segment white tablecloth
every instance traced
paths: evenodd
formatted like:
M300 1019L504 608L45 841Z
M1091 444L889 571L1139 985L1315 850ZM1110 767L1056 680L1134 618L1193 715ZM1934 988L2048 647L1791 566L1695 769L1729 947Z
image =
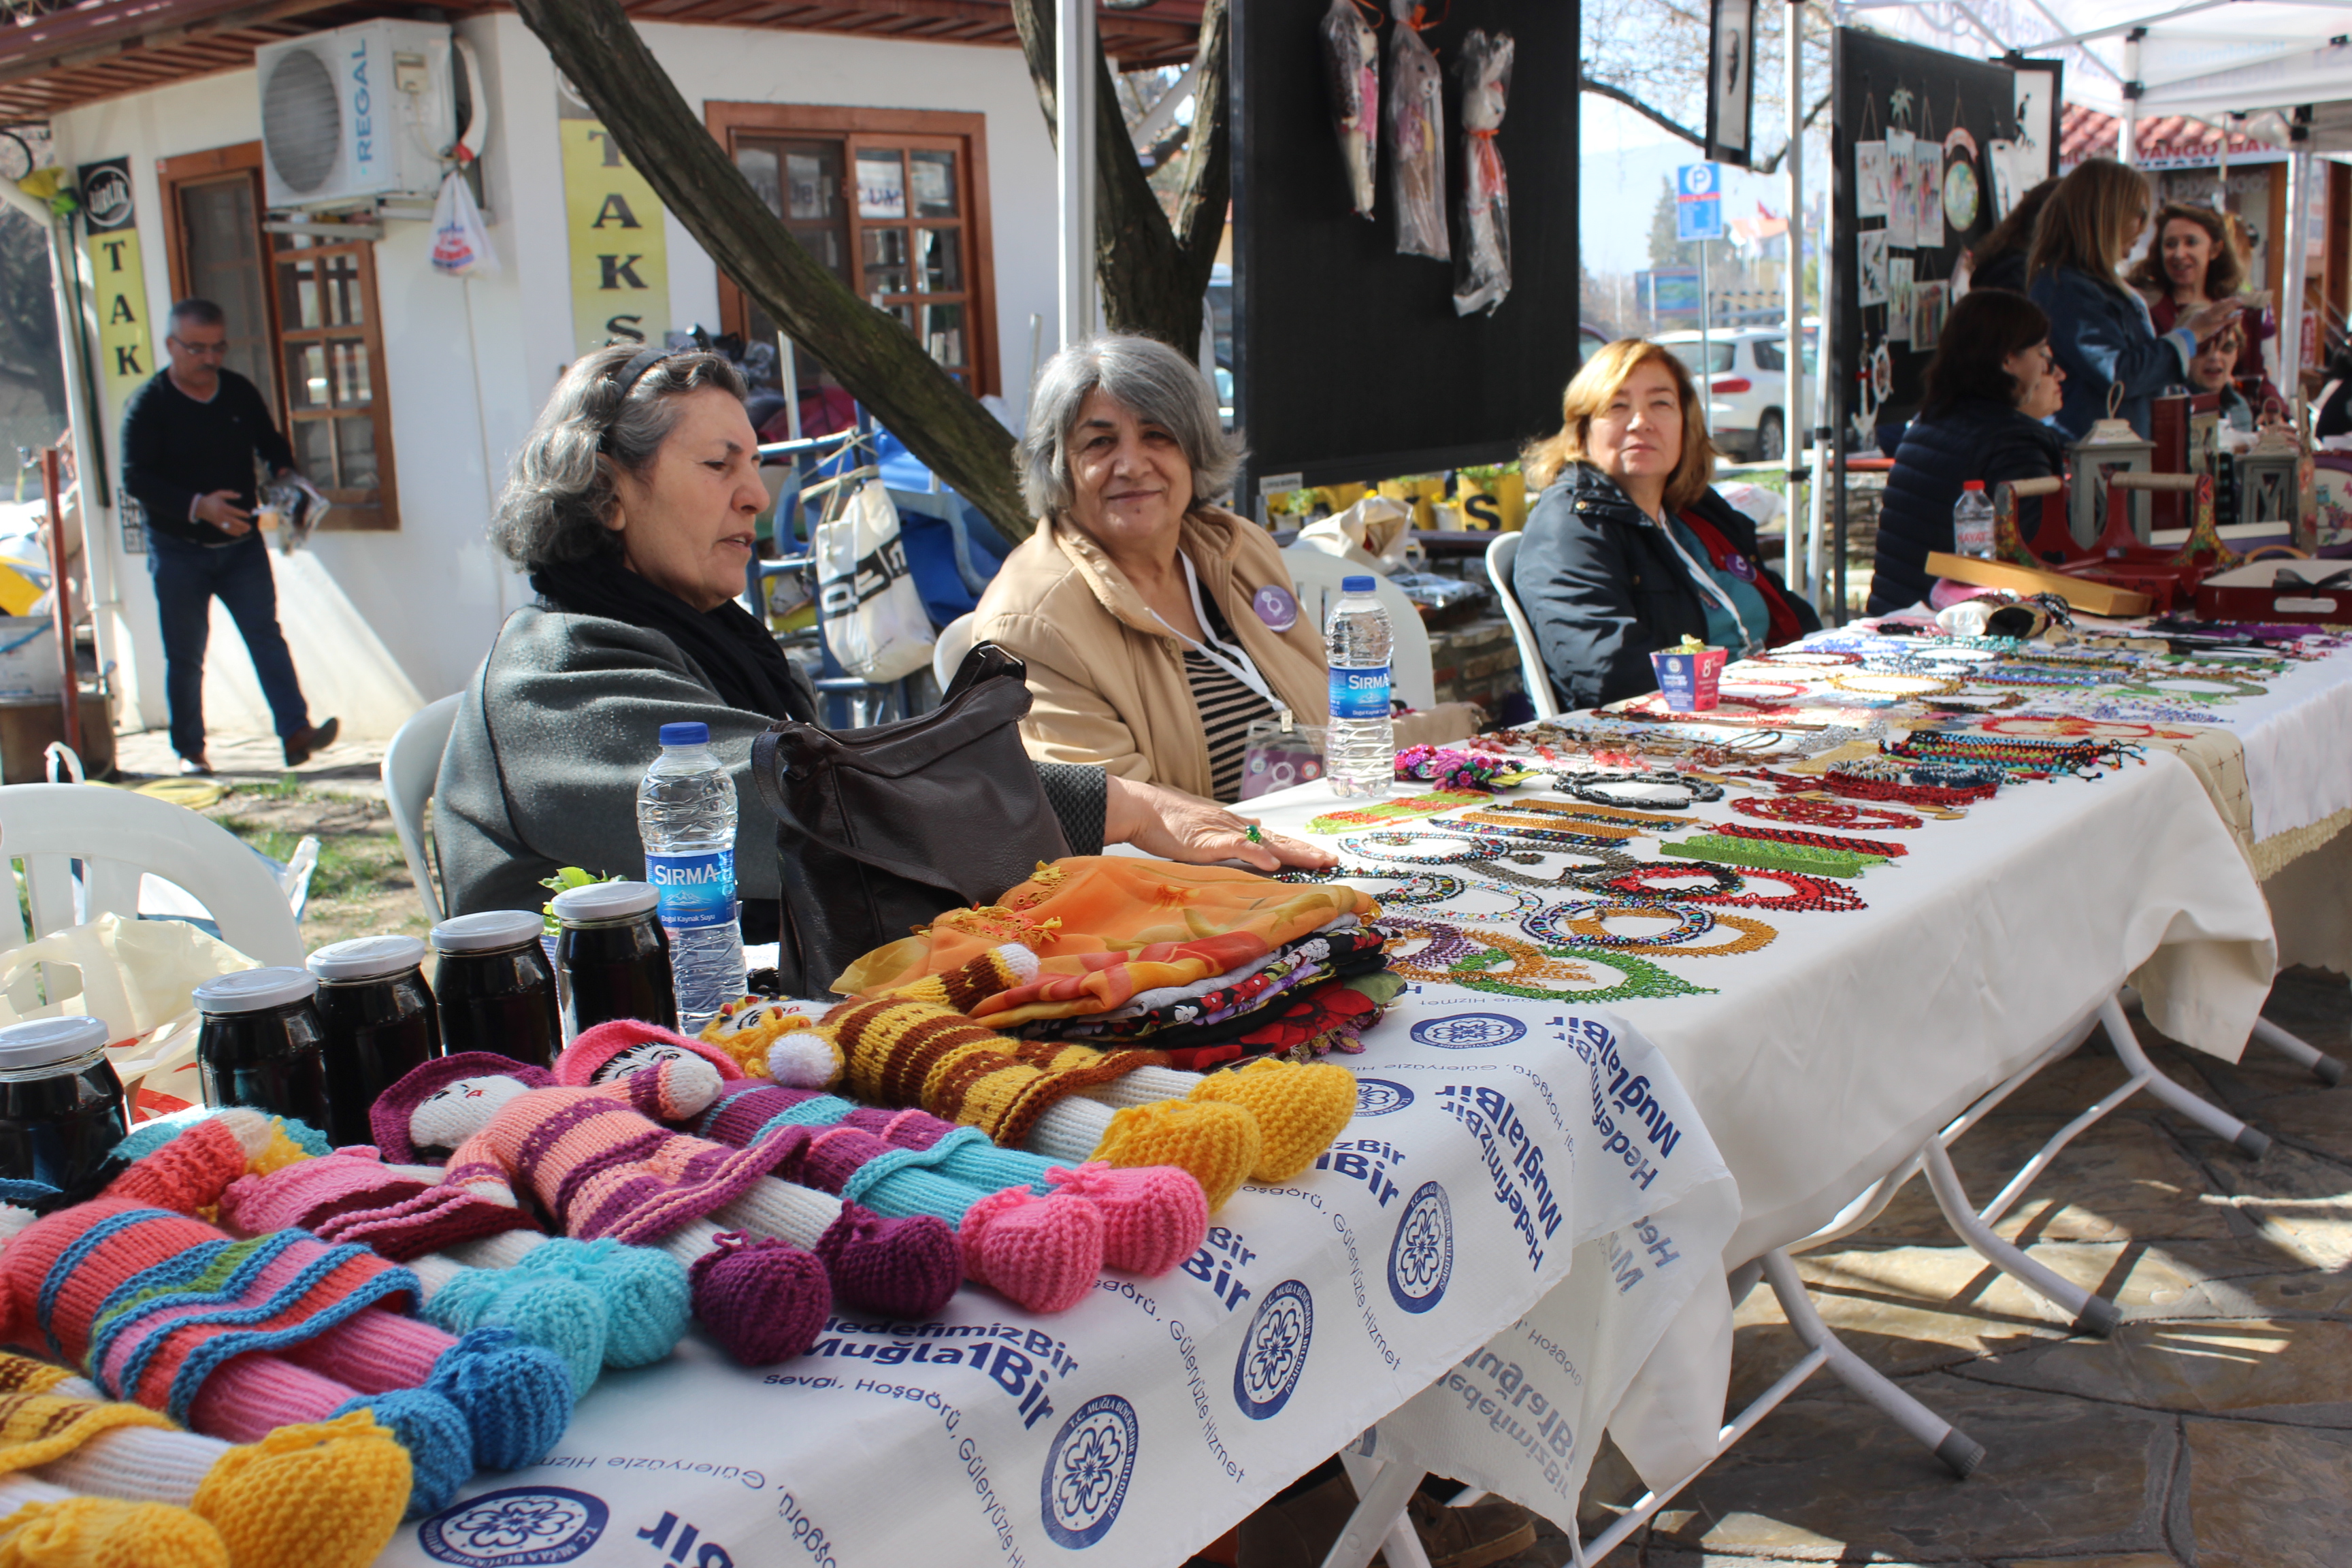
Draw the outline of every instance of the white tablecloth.
M2279 675L2264 678L2266 695L2212 704L2202 721L2236 735L2243 749L2254 836L2259 840L2309 826L2352 807L2352 649L2339 649L2322 658L2295 664Z

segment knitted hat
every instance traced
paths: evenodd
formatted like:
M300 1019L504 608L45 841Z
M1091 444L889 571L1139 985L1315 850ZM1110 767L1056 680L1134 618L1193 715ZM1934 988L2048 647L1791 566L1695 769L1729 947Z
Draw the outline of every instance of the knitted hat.
M745 1076L733 1056L717 1047L650 1023L617 1018L582 1032L555 1059L551 1070L553 1082L564 1086L589 1087L598 1082L600 1074L615 1057L635 1047L665 1046L702 1058L717 1068L723 1080L739 1080Z
M281 1426L257 1443L232 1447L214 1465L194 1495L194 1510L218 1529L237 1568L366 1568L388 1545L411 1499L411 1458L393 1434L362 1411L352 1411L327 1422Z
M1264 1146L1251 1171L1255 1180L1273 1184L1286 1182L1307 1169L1353 1118L1357 1102L1355 1078L1344 1068L1329 1063L1297 1064L1261 1057L1238 1068L1206 1076L1188 1097L1194 1104L1221 1103L1242 1106L1256 1116Z
M376 1144L387 1164L403 1164L426 1163L411 1140L410 1124L415 1108L448 1084L467 1078L501 1076L515 1078L532 1089L551 1086L556 1080L544 1069L488 1052L463 1052L431 1059L414 1068L381 1093L370 1110L370 1120Z
M188 1510L165 1504L84 1497L67 1497L60 1500L29 1502L0 1519L0 1568L231 1568L229 1551L213 1527Z

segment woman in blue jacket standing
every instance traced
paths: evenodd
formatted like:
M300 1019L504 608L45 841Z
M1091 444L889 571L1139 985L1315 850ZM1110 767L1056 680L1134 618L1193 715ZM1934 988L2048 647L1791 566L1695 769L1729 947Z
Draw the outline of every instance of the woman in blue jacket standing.
M2243 301L2215 301L2185 315L2174 331L2158 335L2145 300L2123 282L2117 270L2149 219L2149 189L2139 173L2110 159L2085 160L2063 178L2039 218L2028 263L2030 298L2051 320L2051 348L2066 378L2057 424L2077 440L2107 414L2111 389L2122 388L2118 415L2144 438L2149 435L2152 398L2168 385L2187 384L2188 367L2200 342L2220 331L2243 307Z
M1968 480L1981 480L1989 492L1998 483L2055 475L2064 462L2064 438L2047 420L2059 410L2067 375L2053 361L2049 318L2024 296L1997 289L1975 288L1951 310L1925 374L1925 399L1919 413L1906 430L1885 484L1867 614L1885 615L1925 600L1935 581L1925 566L1928 552L1954 549L1953 508Z

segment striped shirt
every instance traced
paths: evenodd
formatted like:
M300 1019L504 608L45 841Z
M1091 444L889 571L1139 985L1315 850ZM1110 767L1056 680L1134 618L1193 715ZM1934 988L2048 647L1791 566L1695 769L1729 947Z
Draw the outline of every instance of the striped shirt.
M1275 717L1273 704L1201 651L1187 647L1183 658L1188 682L1204 729L1211 764L1213 799L1230 805L1238 800L1249 727L1255 721ZM1237 647L1237 640L1212 596L1202 594L1199 600L1210 634L1222 643Z

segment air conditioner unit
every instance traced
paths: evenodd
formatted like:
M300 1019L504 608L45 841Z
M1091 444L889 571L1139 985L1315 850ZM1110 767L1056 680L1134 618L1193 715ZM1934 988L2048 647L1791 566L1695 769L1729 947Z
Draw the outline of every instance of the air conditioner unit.
M262 47L256 53L264 152L266 199L270 208L325 211L373 206L383 198L433 198L441 182L441 153L456 139L457 116L452 66L452 34L446 25L380 19Z

